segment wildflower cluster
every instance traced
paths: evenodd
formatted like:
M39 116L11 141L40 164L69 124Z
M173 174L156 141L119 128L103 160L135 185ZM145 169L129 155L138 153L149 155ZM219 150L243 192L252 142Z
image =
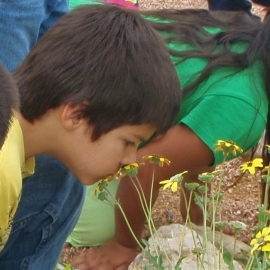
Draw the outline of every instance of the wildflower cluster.
M177 192L180 187L183 196L185 196L184 188L188 189L190 198L184 198L188 214L190 209L191 199L202 209L203 215L203 241L197 249L207 250L208 235L206 227L211 220L211 226L213 243L215 239L216 228L222 231L228 226L232 228L234 232L234 245L232 254L223 253L224 259L227 255L227 264L233 269L233 261L235 253L236 241L236 234L241 231L246 229L246 225L239 221L216 221L216 212L223 195L221 191L222 176L224 176L224 164L222 164L221 169L210 172L205 172L198 175L198 181L191 183L185 181L185 185L182 185L184 178L188 176L188 171L184 171L173 176L169 179L158 182L163 186L163 190L170 188L172 192ZM270 227L267 226L270 218L270 212L266 203L268 200L268 196L265 196L264 201L259 210L259 221L256 234L250 243L251 249L245 270L258 269L270 269ZM144 164L133 163L120 168L116 175L111 175L100 181L95 190L95 192L100 200L107 200L107 196L110 195L107 187L109 182L113 180L119 180L122 176L128 175L138 193L141 202L142 208L145 214L151 235L155 230L152 218L152 192L150 195L150 200L147 202L137 177L139 166ZM244 173L249 173L254 176L259 168L262 172L267 170L267 175L263 175L263 179L266 183L266 194L268 194L270 179L269 167L263 168L263 160L260 158L255 158L254 160L248 161L240 165L240 170ZM216 152L222 152L225 161L228 155L235 156L240 155L244 150L234 142L225 140L218 140L214 146ZM152 187L154 181L155 165L162 167L171 163L169 159L156 155L143 156L143 161L146 161L154 165L153 168ZM147 253L157 270L162 269L162 258L158 255L156 259ZM122 212L124 217L131 232L141 249L143 249L140 242L133 233L125 214L121 208L120 202L114 201ZM214 193L210 187L214 180L219 180L217 189ZM186 224L191 221L188 215ZM268 151L270 154L270 146L267 146ZM197 237L193 236L195 242ZM220 251L223 252L223 247Z
M232 142L233 141L218 140L216 144L215 145L215 151L218 152L220 151L223 152L223 155L226 156L231 153L234 156L236 156L238 151L238 153L243 153L243 149L239 147L236 143Z
M95 189L94 194L97 195L98 193L98 199L100 199L102 201L107 200L109 193L107 189L108 185L108 182L115 180L119 181L121 177L122 177L125 175L129 175L132 177L136 176L138 172L139 164L137 163L131 163L120 168L115 175L110 175L103 179L99 181L99 182L96 188Z

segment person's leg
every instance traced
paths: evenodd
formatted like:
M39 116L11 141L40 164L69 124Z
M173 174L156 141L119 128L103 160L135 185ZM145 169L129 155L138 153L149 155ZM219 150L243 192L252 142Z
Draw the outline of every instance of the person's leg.
M61 252L62 247L67 237L71 232L77 221L80 214L84 199L85 191L85 187L76 180L75 178L61 163L54 159L46 156L38 156L36 159L36 171L34 175L23 180L23 185L22 196L14 219L12 231L7 243L0 255L0 269L23 269L32 270L43 269L50 270L54 268Z
M251 9L252 5L250 1L246 0L208 0L208 6L210 10L217 10L236 11L245 11L251 14Z
M0 60L5 67L10 71L12 71L18 66L28 53L31 47L37 42L39 30L42 20L44 9L44 1L36 0L0 0L0 25L1 29L0 34L1 45L0 56Z
M22 61L28 53L33 45L35 45L38 40L46 31L50 27L64 14L68 12L68 0L0 0L0 25L1 29L0 34L1 45L0 54L0 61L9 71L13 71Z
M49 29L64 15L69 12L69 1L67 0L46 0L46 5L44 10L44 14L43 18L42 23L39 30L39 34L38 38L42 37L46 32Z

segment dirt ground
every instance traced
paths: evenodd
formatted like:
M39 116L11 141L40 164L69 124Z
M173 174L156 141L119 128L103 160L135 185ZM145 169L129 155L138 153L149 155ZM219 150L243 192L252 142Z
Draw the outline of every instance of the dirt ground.
M257 221L258 202L258 186L260 183L260 174L253 178L250 175L241 173L239 166L243 163L243 158L238 158L225 164L225 176L222 182L222 191L224 195L218 214L222 220L234 221L235 220L244 222L247 226L247 230L239 234L238 238L244 242L249 243L252 235L253 235L252 229L255 225ZM157 228L163 225L174 223L182 223L181 215L179 211L180 191L176 193L173 193L169 190L161 191L153 210L153 219ZM139 0L141 9L179 8L207 8L207 0ZM61 258L63 262L68 263L79 253L81 249L67 247L63 250ZM263 17L264 15L263 7L254 4L252 10L254 14ZM144 237L148 237L149 235L147 227L145 225ZM216 183L213 188L215 189Z

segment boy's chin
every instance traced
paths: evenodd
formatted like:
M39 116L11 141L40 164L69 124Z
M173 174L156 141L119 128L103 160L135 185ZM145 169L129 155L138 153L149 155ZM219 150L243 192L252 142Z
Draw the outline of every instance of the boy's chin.
M78 178L80 183L84 185L89 186L97 183L100 179L99 177L98 179L89 177L87 178Z
M79 181L84 185L89 186L95 184L101 180L106 178L106 176L101 177L103 176L96 178L92 177L84 178L79 178Z

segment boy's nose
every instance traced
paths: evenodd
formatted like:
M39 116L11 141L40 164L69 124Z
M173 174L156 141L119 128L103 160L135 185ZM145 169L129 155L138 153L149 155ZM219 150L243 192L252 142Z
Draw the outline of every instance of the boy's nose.
M135 149L130 151L123 157L123 158L121 162L121 163L123 166L137 161L136 160L137 149Z

